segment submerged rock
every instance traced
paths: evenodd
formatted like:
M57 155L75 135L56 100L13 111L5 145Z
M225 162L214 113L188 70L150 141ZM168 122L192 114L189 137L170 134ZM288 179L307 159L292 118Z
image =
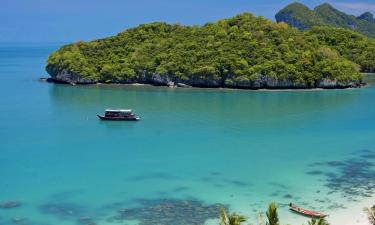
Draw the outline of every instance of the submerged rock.
M1 203L0 204L0 208L7 209L19 207L21 206L21 203L17 201L9 201Z
M325 173L319 170L318 172L311 171L306 174L317 176L321 176L325 177L325 185L331 190L328 194L337 192L342 193L343 197L351 201L359 197L370 197L373 195L375 188L375 168L374 170L375 163L368 159L364 158L360 154L360 157L351 158L341 161L332 161L324 163L317 164L314 166L322 166L329 167L331 172L327 172ZM372 155L373 151L369 152L365 152Z
M26 219L18 217L14 217L13 219L12 217L12 221L11 219L12 223L17 224L21 224L25 223Z
M84 207L83 206L71 203L50 203L40 206L40 211L46 214L49 214L54 215L58 217L65 218L79 218L83 216L81 215L84 215L86 211Z
M84 217L80 217L78 221L80 223L78 224L87 225L96 225L96 223L92 218L83 216Z
M141 205L135 208L122 209L118 211L118 215L115 219L123 221L130 220L136 220L140 221L139 225L175 225L177 224L181 225L204 224L206 220L216 218L221 207L225 207L223 205L219 204L206 205L199 201L195 200L162 199L158 199L154 200L140 200L136 201Z

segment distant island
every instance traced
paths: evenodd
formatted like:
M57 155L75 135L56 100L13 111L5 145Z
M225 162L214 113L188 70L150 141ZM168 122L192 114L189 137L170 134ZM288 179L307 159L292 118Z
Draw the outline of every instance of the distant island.
M306 30L311 28L315 26L322 26L326 25L350 29L356 31L365 35L369 37L375 38L375 20L373 15L369 12L365 12L361 15L357 17L352 15L347 14L338 10L329 4L327 3L322 4L311 10L306 6L300 3L295 2L287 6L275 15L277 22L284 22L288 24L301 30Z
M334 7L327 3L318 6L313 10L311 10L306 6L300 3L292 3L277 13L275 17L277 22L284 22L291 26L303 31L307 32L307 34L317 37L320 44L325 45L337 51L341 55L347 59L354 62L360 66L363 73L375 73L375 38L375 21L374 17L370 12L366 12L357 17L346 14L334 8Z
M315 28L307 32L302 32L290 27L284 23L276 23L261 17L256 17L249 13L244 13L229 19L225 19L199 26L172 25L160 22L141 25L135 28L128 29L115 36L89 42L78 42L64 46L49 56L46 69L53 80L73 84L114 83L138 83L171 86L215 87L252 89L267 88L273 89L294 88L339 88L360 87L362 82L360 71L372 71L375 67L374 60L362 65L360 64L368 58L356 59L357 55L361 56L360 48L375 47L374 41L364 36L349 30L326 27ZM340 43L344 46L348 40L356 49L350 48L341 48ZM360 47L350 42L351 38L359 39L361 43Z

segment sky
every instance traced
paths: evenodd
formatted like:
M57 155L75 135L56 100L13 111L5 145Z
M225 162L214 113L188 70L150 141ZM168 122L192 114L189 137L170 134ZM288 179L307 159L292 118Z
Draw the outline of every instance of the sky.
M211 22L223 18L227 18L243 12L248 12L274 20L274 14L294 0L176 0L0 0L0 42L69 42L81 40L87 41L114 35L123 30L140 24L157 21L164 21L170 23L177 23L189 25ZM365 11L369 11L375 14L375 0L301 0L300 2L312 8L322 3L327 2L347 13L358 15Z

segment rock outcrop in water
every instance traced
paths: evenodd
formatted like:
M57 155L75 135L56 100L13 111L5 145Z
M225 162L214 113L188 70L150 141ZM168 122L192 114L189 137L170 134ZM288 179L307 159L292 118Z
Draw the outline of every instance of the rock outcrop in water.
M158 86L181 87L185 88L190 87L217 88L225 88L248 89L305 89L312 88L305 83L297 83L287 79L280 80L259 74L257 79L253 81L246 81L230 82L211 80L203 79L181 80L173 76L167 75L152 74L151 76L146 75L128 80L124 80L120 82L115 82L113 83L133 84L131 83L149 84ZM61 71L63 72L52 75L52 81L66 83L74 85L79 84L93 84L98 83L94 81L74 73L69 73L65 71ZM355 88L361 86L361 82L355 81L344 81L344 82L336 80L322 79L317 82L314 88L332 89L339 88Z

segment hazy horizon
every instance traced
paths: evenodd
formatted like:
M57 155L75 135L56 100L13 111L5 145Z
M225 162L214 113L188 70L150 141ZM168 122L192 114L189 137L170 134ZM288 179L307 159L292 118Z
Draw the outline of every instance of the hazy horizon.
M123 30L140 24L158 21L164 21L170 23L179 23L187 25L202 24L215 21L222 18L227 18L243 12L250 12L257 16L263 16L274 21L274 15L282 8L294 1L284 0L278 1L274 0L256 1L242 0L231 1L225 0L206 0L202 1L194 0L179 2L168 0L153 1L149 0L140 0L135 3L128 0L112 0L104 2L97 0L88 1L82 0L78 1L68 0L63 1L51 0L21 0L17 1L7 0L0 0L1 5L0 12L0 42L41 42L62 43L82 40L87 41L114 35ZM363 0L359 2L344 0L330 1L314 0L312 1L298 1L312 8L319 4L327 2L347 13L357 15L366 11L375 12L375 4L370 0Z

